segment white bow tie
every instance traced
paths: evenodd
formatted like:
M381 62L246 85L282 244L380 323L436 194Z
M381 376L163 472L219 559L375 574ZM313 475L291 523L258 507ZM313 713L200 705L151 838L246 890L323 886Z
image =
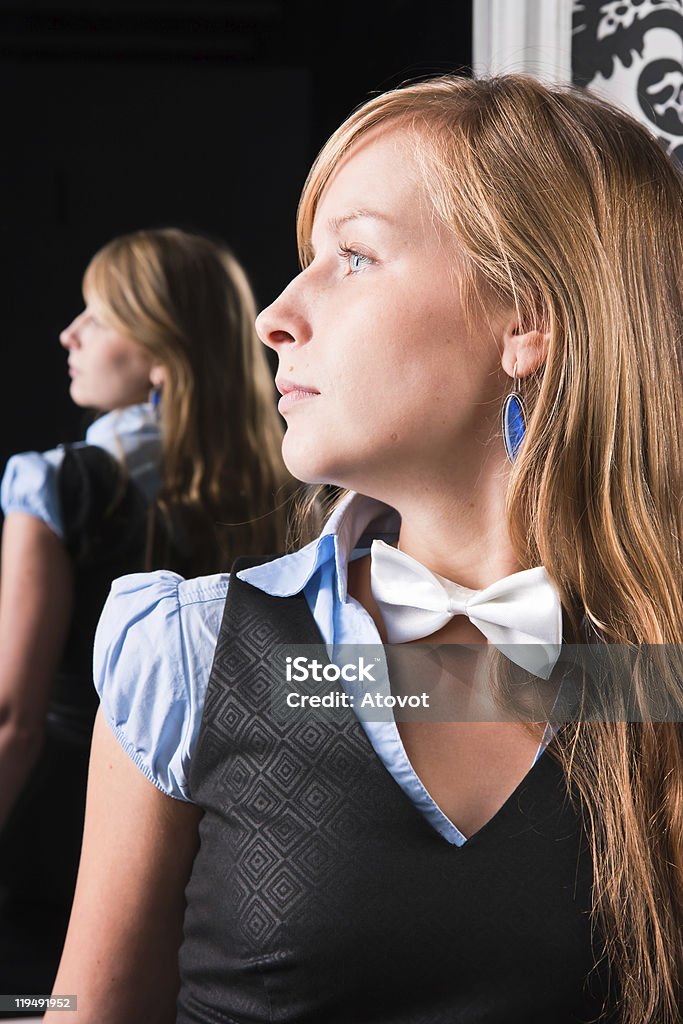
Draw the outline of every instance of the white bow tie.
M548 679L560 654L562 639L562 610L559 597L542 566L519 572L499 580L482 590L474 590L459 585L431 571L407 554L377 539L371 545L371 589L385 623L388 643L401 643L431 635L458 614L466 615L490 642L512 661L535 675Z

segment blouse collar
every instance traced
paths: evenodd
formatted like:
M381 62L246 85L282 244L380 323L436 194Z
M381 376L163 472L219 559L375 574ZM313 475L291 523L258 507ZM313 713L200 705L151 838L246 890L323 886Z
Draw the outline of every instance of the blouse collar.
M391 507L377 500L355 492L351 492L344 497L328 519L320 535L314 540L299 550L262 564L237 572L239 578L273 596L288 597L300 592L316 572L327 563L334 562L338 599L345 602L347 593L347 568L352 552L357 549L369 549L372 539L377 538L390 542L397 537L400 521L398 513Z

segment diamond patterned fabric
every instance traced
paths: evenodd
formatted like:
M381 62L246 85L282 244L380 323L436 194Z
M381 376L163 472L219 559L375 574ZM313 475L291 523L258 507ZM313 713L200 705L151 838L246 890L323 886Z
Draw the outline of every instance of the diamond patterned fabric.
M325 649L303 595L273 598L232 574L197 746L189 775L192 799L204 809L200 847L188 887L177 1024L269 1022L308 1024L507 1024L511 1022L567 1024L598 1015L602 978L596 971L590 993L583 988L594 963L589 920L591 868L577 812L566 798L564 779L553 757L543 756L498 813L461 848L446 842L426 821L382 765L351 708L282 715L271 697L281 687L282 644L295 656L301 644L320 644L320 661Z

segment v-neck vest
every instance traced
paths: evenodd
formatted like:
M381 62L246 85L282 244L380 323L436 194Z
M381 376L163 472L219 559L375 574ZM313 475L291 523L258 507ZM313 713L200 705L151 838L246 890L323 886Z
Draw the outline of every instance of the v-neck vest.
M566 781L549 748L496 815L460 848L446 842L417 810L380 761L352 709L340 705L331 715L300 715L284 720L274 711L273 693L282 688L280 647L323 643L303 595L273 598L232 573L189 781L193 801L203 809L199 848L186 892L187 906L181 951L177 1024L259 1024L278 1021L305 1024L572 1024L599 1018L608 981L599 963L601 943L591 927L592 867L578 803L568 797Z

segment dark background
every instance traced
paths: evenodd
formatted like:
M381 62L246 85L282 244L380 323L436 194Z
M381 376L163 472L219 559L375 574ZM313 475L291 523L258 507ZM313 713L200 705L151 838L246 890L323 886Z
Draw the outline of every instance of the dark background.
M260 308L270 302L297 270L294 228L296 202L310 163L327 137L348 113L371 94L425 74L455 70L471 73L471 0L401 0L355 3L295 0L73 0L69 3L46 0L0 0L0 81L2 137L0 230L3 250L2 321L4 327L0 416L0 469L12 452L46 448L81 437L89 418L69 400L66 355L58 343L59 332L81 309L80 279L91 255L114 235L144 227L173 225L217 236L229 244L250 275Z

